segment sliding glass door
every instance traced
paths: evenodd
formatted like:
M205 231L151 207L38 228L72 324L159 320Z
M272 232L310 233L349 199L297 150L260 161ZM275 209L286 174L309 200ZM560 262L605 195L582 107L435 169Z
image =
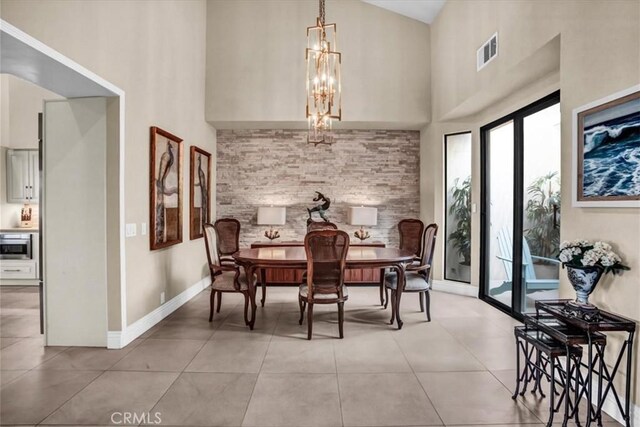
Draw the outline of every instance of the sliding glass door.
M558 252L560 219L560 124L559 91L481 128L482 194L481 215L481 298L515 316L532 310L536 299L549 299L558 297L559 265L555 258Z

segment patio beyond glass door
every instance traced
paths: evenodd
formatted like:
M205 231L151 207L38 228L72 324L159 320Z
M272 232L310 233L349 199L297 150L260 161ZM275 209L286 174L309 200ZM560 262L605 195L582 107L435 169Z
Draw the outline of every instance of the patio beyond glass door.
M512 275L512 255L511 250L513 239L513 213L514 139L513 134L514 124L512 120L491 129L487 132L488 175L489 221L488 237L490 242L488 262L486 266L488 270L488 297L507 307L512 307L513 280Z
M480 298L517 317L526 312L534 309L535 300L558 298L559 264L556 258L558 252L560 224L560 119L559 91L526 107L481 128L482 187L481 256L481 281Z
M558 103L523 118L523 233L522 237L523 255L523 273L522 312L534 312L535 299L555 299L559 297L558 291L560 264L557 258L560 240L560 172L561 167L560 148L560 104Z

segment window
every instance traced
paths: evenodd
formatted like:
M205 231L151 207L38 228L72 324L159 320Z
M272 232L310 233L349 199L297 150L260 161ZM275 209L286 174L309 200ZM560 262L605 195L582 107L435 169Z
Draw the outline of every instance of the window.
M450 280L470 283L471 245L471 157L472 153L471 132L445 135L444 140L445 162L445 214L445 261L444 276L445 280Z

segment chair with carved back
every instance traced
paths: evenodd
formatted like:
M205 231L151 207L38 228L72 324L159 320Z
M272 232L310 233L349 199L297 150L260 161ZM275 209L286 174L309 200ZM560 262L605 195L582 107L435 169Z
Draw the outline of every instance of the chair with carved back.
M331 229L338 229L337 225L331 222L321 221L312 221L308 223L307 228L307 232L314 231L314 230Z
M425 230L424 223L418 219L403 219L398 223L399 239L399 248L401 249L408 250L415 254L416 261L418 262L422 256L423 238L424 228Z
M228 263L235 264L235 262L232 255L239 250L240 223L237 219L231 218L222 218L215 221L214 226L217 237L217 244L216 249L218 253L221 263L226 264Z
M344 277L347 253L349 248L349 235L343 231L331 229L309 231L304 240L307 263L306 283L299 286L300 324L303 323L305 308L307 312L308 331L307 339L312 339L313 321L313 310L314 304L338 304L339 337L344 338L343 328L344 318L344 303L348 298L348 291L344 284Z
M418 265L422 254L422 243L424 231L424 223L418 219L404 219L399 222L397 226L399 234L399 249L408 250L416 255L413 264ZM386 308L389 302L385 286L383 279L380 284L380 303ZM421 312L423 310L422 298L420 301Z
M222 264L227 265L236 265L232 255L239 250L240 223L237 219L231 218L223 218L216 221L214 225L217 237L217 250L219 258ZM265 271L261 270L259 275L262 292L261 305L264 306L266 298L266 282Z
M214 316L214 311L219 312L221 307L222 293L233 292L238 292L243 294L245 302L244 311L245 324L249 324L248 310L250 303L250 298L248 284L245 272L235 264L221 263L217 248L217 233L214 225L208 223L203 225L204 233L204 239L207 258L211 279L210 313L209 320L211 322ZM216 295L217 297L217 307L216 304Z
M431 321L430 312L431 266L435 249L436 236L438 228L437 224L429 224L424 231L422 246L423 250L422 255L418 264L412 264L407 267L405 274L405 283L401 284L404 293L410 292L419 294L421 308L426 308L426 316L428 321ZM391 290L392 314L392 320L395 316L395 312L396 306L395 302L398 283L397 273L393 272L385 275L385 284L386 288Z

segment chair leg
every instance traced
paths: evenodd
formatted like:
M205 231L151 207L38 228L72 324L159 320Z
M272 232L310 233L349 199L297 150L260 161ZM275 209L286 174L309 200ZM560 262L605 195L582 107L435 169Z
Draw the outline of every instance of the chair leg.
M344 320L344 302L339 302L338 305L338 310L339 330L339 335L341 339L344 338L343 328Z
M388 288L385 287L384 292L385 292L384 309L386 309L388 305L389 299L389 295Z
M391 292L391 304L392 312L391 317L390 324L391 326L394 322L396 313L395 314L396 308L396 290L392 289Z
M210 311L209 322L212 322L214 314L215 299L215 295L216 291L212 289L211 291L210 298Z
M219 313L221 309L222 292L218 292L217 305L217 307L216 312Z
M312 336L313 322L313 303L310 302L308 308L307 316L308 328L308 335L307 339L311 341Z
M430 291L428 290L424 292L424 296L426 308L426 313L427 319L430 323L431 319L430 312Z
M424 303L423 294L421 291L419 294L418 292L419 298L420 308L420 312L424 312Z
M249 296L248 292L242 292L244 296L244 316L245 324L249 326L250 321L248 316L248 312L250 300L250 296Z
M384 280L380 283L379 290L380 304L381 306L385 306L385 287Z
M266 299L266 272L265 268L260 270L261 278L261 287L262 291L261 306L264 307Z
M304 317L304 313L306 304L305 303L299 295L299 302L300 312L299 325L302 325Z

